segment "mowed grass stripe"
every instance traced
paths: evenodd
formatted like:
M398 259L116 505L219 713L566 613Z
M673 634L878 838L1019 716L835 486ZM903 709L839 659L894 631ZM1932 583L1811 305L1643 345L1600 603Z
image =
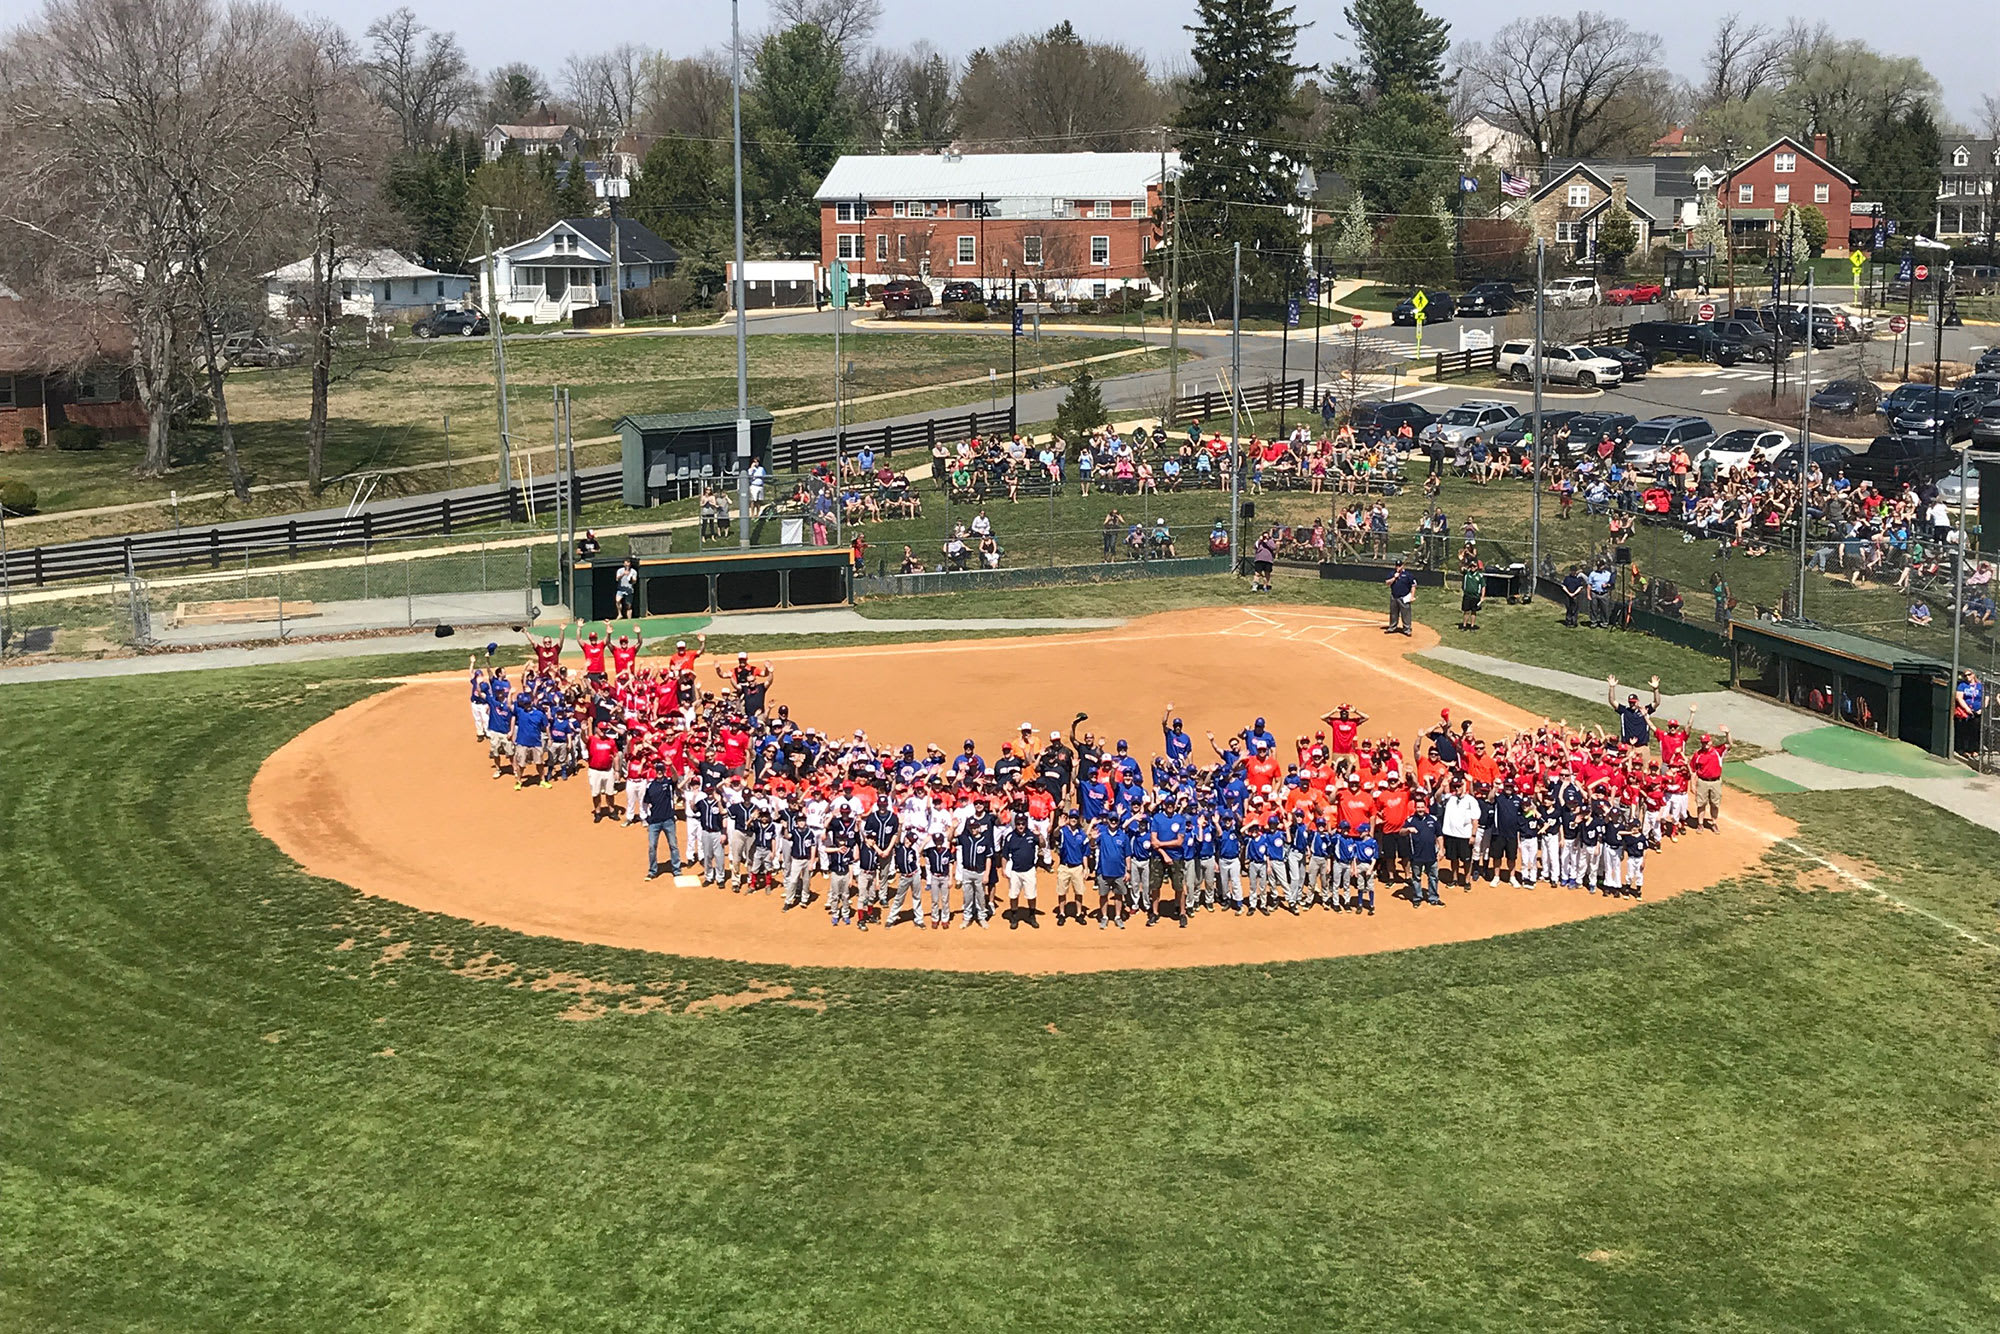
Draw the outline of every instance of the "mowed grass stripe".
M772 969L571 945L434 918L300 876L244 823L244 791L262 756L381 677L436 666L434 655L176 679L10 689L0 996L0 1315L12 1328L303 1329L1050 1327L1733 1328L1985 1328L1992 1313L1995 1005L1992 965L1924 921L1851 893L1804 891L1777 870L1641 911L1472 945L1286 966L1048 980ZM1996 841L1897 795L1840 793L1778 798L1807 845L1873 861L1888 883L1969 912ZM574 1024L559 973L637 987L668 1007ZM825 1000L824 1014L772 1004L685 1015L689 1000L742 993L754 982ZM450 971L490 950L517 970L489 980ZM107 741L76 759L78 718ZM531 806L518 835L501 853L534 847Z

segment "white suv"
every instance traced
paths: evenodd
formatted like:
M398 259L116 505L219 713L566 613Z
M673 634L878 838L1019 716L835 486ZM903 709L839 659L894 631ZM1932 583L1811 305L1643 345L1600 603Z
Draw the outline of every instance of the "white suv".
M1582 345L1550 346L1542 357L1544 378L1550 381L1575 384L1585 387L1606 387L1621 384L1624 370L1619 363ZM1510 340L1502 345L1496 359L1496 373L1520 383L1532 381L1534 371L1531 340Z
M1435 422L1425 428L1423 439L1437 440L1454 447L1462 441L1471 441L1485 437L1514 423L1521 414L1511 405L1491 400L1466 400L1448 410Z
M1569 307L1593 305L1601 302L1602 296L1598 281L1593 277L1568 277L1551 280L1543 289L1543 295L1547 304L1556 306Z

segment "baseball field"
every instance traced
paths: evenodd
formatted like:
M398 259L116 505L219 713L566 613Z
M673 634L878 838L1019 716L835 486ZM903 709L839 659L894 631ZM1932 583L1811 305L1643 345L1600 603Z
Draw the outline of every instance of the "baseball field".
M465 714L460 652L0 689L0 1328L25 1330L966 1329L1992 1330L2000 1321L2000 947L1992 927L2000 838L1890 790L1728 797L1726 831L1663 848L1636 905L1482 886L1423 912L1387 895L1375 918L1198 918L1189 930L846 934L766 902L642 880L636 832L590 822L580 794L491 783ZM1281 737L1343 700L1408 738L1445 708L1493 733L1540 717L1548 701L1499 678L1434 673L1317 589L1248 610L1223 581L1204 605L1074 635L801 645L710 637L777 663L776 698L831 725L949 745L1074 716L1149 751L1168 700L1199 735L1267 715ZM1063 591L1074 610L1129 614L1130 590Z

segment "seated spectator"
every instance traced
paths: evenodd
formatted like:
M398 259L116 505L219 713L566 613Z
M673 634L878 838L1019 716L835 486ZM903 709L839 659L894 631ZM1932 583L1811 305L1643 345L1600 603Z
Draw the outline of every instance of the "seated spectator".
M1926 603L1920 599L1911 604L1907 619L1908 623L1915 626L1930 626L1932 622L1932 612Z

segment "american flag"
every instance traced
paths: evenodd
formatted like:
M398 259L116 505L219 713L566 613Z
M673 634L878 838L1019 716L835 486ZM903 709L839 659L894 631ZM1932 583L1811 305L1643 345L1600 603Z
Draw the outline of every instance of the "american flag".
M1525 177L1518 176L1503 170L1500 177L1500 189L1503 194L1512 197L1526 197L1530 192L1530 181Z

